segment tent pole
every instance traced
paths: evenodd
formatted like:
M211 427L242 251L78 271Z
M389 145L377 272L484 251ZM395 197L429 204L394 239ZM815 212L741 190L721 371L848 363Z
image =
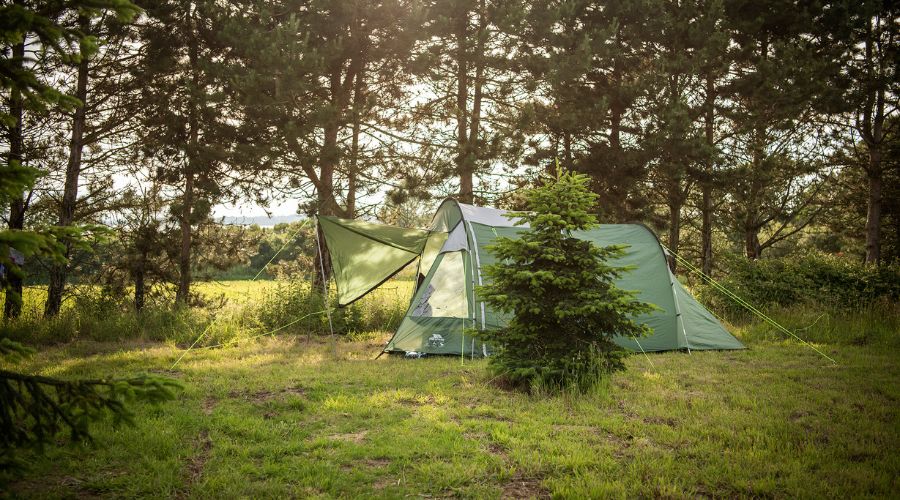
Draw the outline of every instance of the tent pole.
M465 325L463 321L463 327L461 341L461 365L464 365L464 356L465 336Z
M676 318L676 331L680 323L682 333L685 340L685 347L689 355L691 355L690 342L687 336L681 311L676 287L675 286L675 282L677 279L669 268L670 286L675 306Z
M324 270L324 262L320 238L320 234L321 228L317 221L316 233L317 251L320 265L320 269L323 282L323 300L328 320L330 335L335 356L337 356L337 350L333 327L332 319L330 311L328 284Z

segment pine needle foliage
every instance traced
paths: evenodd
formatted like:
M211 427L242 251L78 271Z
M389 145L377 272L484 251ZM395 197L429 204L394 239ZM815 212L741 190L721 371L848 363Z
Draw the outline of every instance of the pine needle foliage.
M176 390L181 388L180 383L170 379L149 375L118 379L72 380L25 374L0 369L0 470L21 468L23 464L16 459L16 451L23 448L32 448L42 451L45 445L53 443L62 432L67 432L72 442L92 442L89 425L107 416L111 416L114 424L133 424L134 413L129 407L130 402L140 401L155 404L174 399ZM0 358L12 361L31 355L32 350L8 339L0 339Z
M655 306L637 300L633 292L617 288L613 282L629 268L610 265L609 260L622 255L626 247L619 245L601 247L577 237L577 232L593 228L599 223L592 211L597 205L599 196L589 190L587 176L559 169L556 176L543 186L528 191L525 195L527 211L509 214L518 218L517 225L529 224L531 230L522 233L520 238L498 238L492 248L498 262L485 268L490 283L478 288L478 292L487 304L510 317L507 327L476 333L499 350L490 360L490 365L497 375L513 386L531 389L535 388L588 390L608 374L625 368L622 359L625 353L611 339L618 335L634 337L650 334L651 329L632 320L635 316L652 311Z

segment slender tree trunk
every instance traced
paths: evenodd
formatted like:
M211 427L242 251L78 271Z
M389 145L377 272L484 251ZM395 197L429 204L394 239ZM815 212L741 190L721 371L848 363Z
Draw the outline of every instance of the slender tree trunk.
M82 162L83 140L86 118L87 89L89 73L89 60L83 56L78 65L77 82L75 97L81 102L75 110L69 146L69 153L62 199L59 212L58 225L63 227L70 226L74 222L79 180ZM69 266L67 262L54 265L50 268L49 277L48 295L44 313L45 317L52 317L59 313L68 276ZM88 19L82 16L79 21L82 30L88 32ZM71 242L66 242L66 261L71 257Z
M711 158L707 163L705 177L701 185L702 198L701 203L701 269L703 273L709 275L712 269L713 250L712 245L712 219L713 211L712 194L713 162ZM710 71L706 76L706 81L705 140L711 150L715 147L714 138L714 116L715 84L714 75Z
M701 228L701 270L705 275L710 275L712 268L713 253L712 240L712 224L713 206L710 186L705 183L702 187Z
M757 260L761 255L761 249L758 234L758 228L754 225L748 223L744 229L745 249L746 255L749 260Z
M24 107L21 94L17 89L12 89L10 96L10 114L14 121L14 125L10 130L8 158L8 162L21 164L23 160L24 141L23 136L23 126ZM4 306L4 315L8 318L15 318L21 314L22 304L21 300L23 288L23 282L22 278L11 273L7 273L8 286ZM13 198L10 204L8 227L12 230L20 230L24 228L24 217L26 209L25 196L21 194ZM13 64L21 68L24 59L25 49L24 42L13 45L12 50L12 56Z
M184 175L184 190L182 201L181 213L179 217L180 229L179 276L178 287L176 293L176 303L187 305L190 296L192 251L192 240L193 206L195 202L195 175L199 162L199 97L195 94L189 97L188 130L188 152ZM195 38L188 49L193 91L195 93L200 92L199 56L197 46L199 42ZM195 28L192 12L190 20L192 33Z
M678 159L669 157L667 169L671 176L668 180L668 203L669 213L668 246L670 250L677 254L679 252L680 236L681 211L685 198L682 186L684 179L683 169L678 163ZM668 83L669 105L673 108L678 101L680 94L678 87L678 74L669 75ZM677 269L677 259L672 255L669 260L670 269L674 273Z
M466 138L466 127L460 127L459 132L461 141L460 148L462 152L460 172L460 201L467 203L474 203L474 175L478 154L478 145L480 129L481 110L483 94L484 65L485 61L483 56L485 39L484 32L487 20L483 0L479 0L478 9L478 28L475 34L476 38L476 44L470 60L466 52L468 31L468 12L463 10L458 35L458 46L460 63L458 70L458 104L462 110L462 123L468 118L468 138ZM471 115L467 113L469 84L473 85L473 103ZM475 64L475 72L474 79L470 82L468 76L468 66L470 62Z
M766 154L765 149L767 135L765 129L757 127L752 138L752 155L751 162L752 170L749 174L749 184L745 204L743 222L745 249L746 257L750 260L755 260L759 258L762 252L759 240L759 232L762 226L761 221L762 202L765 178L768 172L763 172Z
M324 129L323 155L321 159L320 178L320 188L318 192L318 197L319 207L318 213L322 215L338 215L338 208L335 203L334 196L334 170L338 154L337 149L337 138L340 128L336 125L328 124Z
M348 170L348 189L346 203L346 217L353 218L356 212L356 197L359 154L359 139L362 115L362 110L364 99L364 71L359 71L356 76L353 100L353 119L350 166Z
M469 149L467 144L468 138L468 59L467 51L468 38L468 10L462 9L459 14L456 37L457 47L457 93L456 97L457 145L458 150L456 159L457 169L460 180L459 200L464 203L473 203L473 174L468 168Z
M679 252L680 238L681 210L683 203L680 193L675 193L670 191L668 207L669 209L668 248L677 254ZM677 271L677 262L674 256L669 256L669 264L670 268L673 273Z
M319 176L320 184L317 191L317 200L319 204L317 213L324 215L340 215L334 192L334 178L335 168L339 161L338 136L341 127L339 114L344 107L340 104L343 102L341 81L342 71L342 65L334 65L330 79L331 102L335 113L324 126L323 133L323 144L320 157L320 171Z
M145 277L144 264L147 258L145 253L142 257L141 267L134 272L134 284L135 288L134 295L134 307L137 312L142 311L145 301Z
M194 184L194 176L192 167L188 166L185 175L184 193L182 199L182 209L180 217L179 281L176 293L176 303L187 304L190 295L192 250L192 208L195 201ZM196 137L192 131L191 143L195 145Z
M883 180L882 159L882 146L884 135L886 83L882 82L885 72L886 56L882 47L882 27L880 18L876 17L874 29L870 22L867 30L865 46L867 88L869 93L866 97L865 109L860 131L868 150L868 164L865 169L869 185L866 227L866 264L879 265L881 258L881 223ZM892 41L894 31L893 16L888 18L889 33L888 40Z
M881 169L881 154L880 145L869 146L869 166L867 170L868 184L868 200L866 230L866 252L865 263L875 265L880 264L881 256L881 247L880 243L883 183L883 173Z

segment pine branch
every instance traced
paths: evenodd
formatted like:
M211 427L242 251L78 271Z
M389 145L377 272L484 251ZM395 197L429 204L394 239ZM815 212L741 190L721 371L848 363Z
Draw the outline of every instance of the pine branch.
M176 390L181 389L181 384L171 379L147 375L119 379L65 380L38 375L30 375L0 369L0 470L19 466L15 459L15 450L21 448L32 448L42 452L44 447L63 432L68 432L71 442L93 442L89 426L108 416L112 416L114 426L123 423L133 426L135 413L128 407L132 403L141 402L157 404L174 399ZM29 354L31 350L4 338L0 343L0 355L6 358L19 357Z

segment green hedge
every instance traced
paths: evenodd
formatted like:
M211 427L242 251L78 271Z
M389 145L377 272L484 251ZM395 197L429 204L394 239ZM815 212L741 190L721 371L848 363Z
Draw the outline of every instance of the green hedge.
M862 263L835 256L812 253L800 256L750 261L738 256L729 256L724 259L722 272L716 280L735 294L758 307L777 306L785 307L801 304L816 304L830 308L860 308L881 302L896 303L900 298L900 265L867 266ZM709 307L724 314L743 314L743 308L716 288L706 283L696 287L700 300Z

